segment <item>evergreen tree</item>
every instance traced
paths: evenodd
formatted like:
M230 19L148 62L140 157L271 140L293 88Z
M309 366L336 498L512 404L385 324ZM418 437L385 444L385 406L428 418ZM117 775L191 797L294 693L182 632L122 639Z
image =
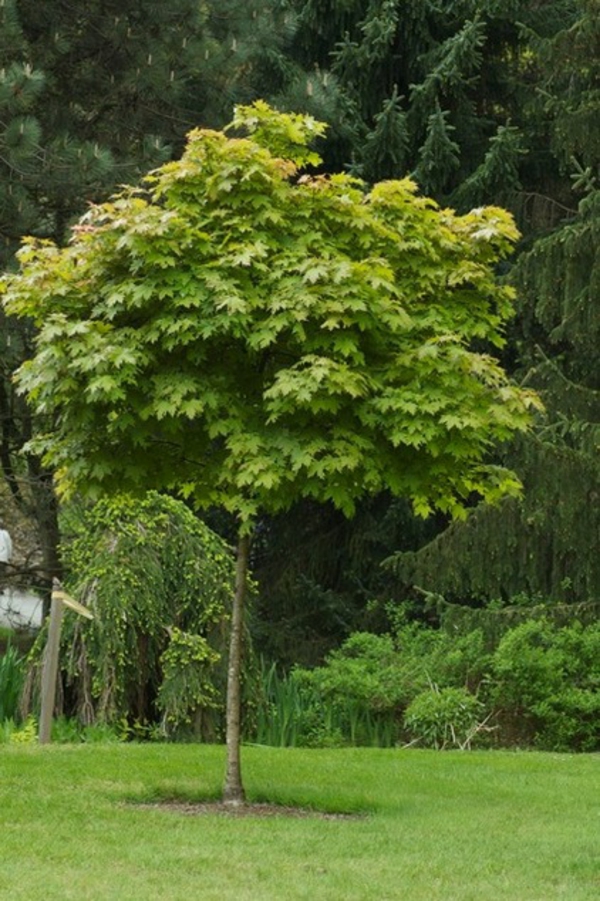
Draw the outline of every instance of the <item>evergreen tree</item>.
M548 134L531 115L538 60L538 38L551 36L572 21L571 0L555 2L550 13L533 0L456 0L442 4L429 0L291 0L298 13L298 30L293 47L301 63L331 74L336 87L328 97L337 112L326 117L336 128L338 139L328 150L326 160L331 169L351 165L365 178L398 177L411 172L421 180L423 191L433 191L437 198L466 210L472 204L501 201L518 211L522 183L545 194L543 187L556 178L556 161L547 155Z
M426 193L441 195L452 175L460 165L460 149L457 143L451 138L451 134L456 128L448 123L449 110L442 111L438 104L435 110L429 118L426 139L419 151L417 166L413 176Z
M510 278L518 289L521 312L512 338L522 376L541 393L547 408L534 434L507 449L505 459L523 476L526 487L522 502L509 501L495 511L478 508L466 525L454 526L421 551L396 558L395 569L403 581L416 583L460 599L466 596L497 597L525 592L559 600L584 602L597 598L600 587L600 560L596 543L600 525L600 303L600 192L596 181L600 159L600 123L596 112L600 107L598 3L578 0L578 19L550 40L536 40L537 57L544 63L539 96L557 165L564 176L558 192L561 210L569 204L573 211L563 222L538 238L519 258ZM577 205L577 193L585 195Z
M84 0L75 7L53 0L42 4L29 0L5 0L0 9L0 216L4 264L9 259L23 234L32 233L62 241L66 225L90 202L103 198L115 184L132 181L181 150L186 132L198 124L217 126L229 120L234 102L260 92L277 90L294 76L282 65L285 30L281 14L275 23L273 11L257 1L225 0L218 5L187 0L168 3L136 0Z
M362 173L370 182L393 177L394 173L405 169L408 146L406 115L401 106L401 101L395 87L391 97L384 102L381 112L375 116L373 129L366 138L363 155Z

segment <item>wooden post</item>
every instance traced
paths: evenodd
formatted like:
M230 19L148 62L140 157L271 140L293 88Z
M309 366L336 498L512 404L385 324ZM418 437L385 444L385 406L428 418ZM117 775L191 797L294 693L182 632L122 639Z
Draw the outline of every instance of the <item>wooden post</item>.
M42 744L51 742L51 727L56 695L56 686L58 670L60 638L64 605L62 599L53 592L52 596L48 637L44 655L42 675L41 698L41 707L39 731L39 742Z
M50 743L52 722L55 703L59 659L61 627L64 607L69 608L88 619L94 619L93 614L85 607L61 590L60 583L56 582L51 595L51 605L48 637L43 660L41 695L41 708L39 730L39 740L40 744Z

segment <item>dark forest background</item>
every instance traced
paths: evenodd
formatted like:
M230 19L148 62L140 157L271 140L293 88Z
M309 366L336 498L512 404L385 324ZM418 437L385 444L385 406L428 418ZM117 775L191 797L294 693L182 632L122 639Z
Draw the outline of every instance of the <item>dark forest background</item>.
M487 203L511 210L523 235L512 260L497 276L516 286L517 307L501 360L516 380L538 389L547 408L528 437L497 452L525 483L523 497L493 508L476 505L466 523L416 519L406 503L383 496L365 502L351 522L332 509L307 502L261 524L252 558L258 587L253 627L255 645L270 661L315 665L354 631L388 629L391 602L413 620L433 623L440 612L432 599L470 611L499 603L540 603L597 617L600 588L600 341L600 191L597 183L600 154L600 4L595 0L226 0L216 3L193 0L82 0L78 2L5 0L0 7L0 266L10 270L22 235L31 234L61 242L86 206L180 153L186 133L194 126L221 127L231 119L234 105L262 97L281 110L307 111L330 125L320 150L326 171L348 170L368 182L411 175L425 193L461 212ZM11 374L32 350L33 329L0 313L0 456L3 512L27 524L28 549L13 579L48 590L53 576L62 576L61 521L50 472L23 447L39 426L13 388ZM227 538L229 523L215 510L208 523Z

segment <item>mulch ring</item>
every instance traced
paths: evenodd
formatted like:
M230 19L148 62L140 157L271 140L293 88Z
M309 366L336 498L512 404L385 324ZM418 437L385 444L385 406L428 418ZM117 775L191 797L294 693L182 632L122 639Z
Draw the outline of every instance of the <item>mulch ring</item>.
M255 818L283 817L288 818L311 818L325 820L335 820L339 821L365 819L365 814L339 813L324 812L312 809L265 803L253 803L231 804L220 801L208 802L198 802L167 800L137 804L135 806L150 809L164 810L190 816L213 815L236 818L250 817Z

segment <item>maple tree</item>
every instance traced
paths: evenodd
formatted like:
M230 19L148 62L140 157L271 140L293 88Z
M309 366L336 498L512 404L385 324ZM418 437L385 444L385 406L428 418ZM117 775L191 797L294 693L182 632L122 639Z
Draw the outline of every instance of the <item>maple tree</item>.
M385 490L411 498L417 512L425 514L436 508L459 517L475 495L491 501L520 490L515 474L485 461L490 445L528 427L537 395L512 384L496 360L478 348L503 345L503 325L512 313L512 291L494 280L494 264L510 250L517 233L510 215L500 208L482 208L460 216L418 195L411 180L381 182L371 189L350 175L314 176L306 172L320 161L309 145L326 127L309 116L276 113L262 101L239 107L226 131L193 130L183 155L84 215L66 248L35 239L26 240L19 254L20 270L0 284L9 313L32 318L39 329L35 356L21 367L18 380L34 408L51 426L34 440L64 492L82 491L89 496L160 489L185 497L198 509L217 505L236 515L239 525L236 587L232 618L228 684L226 801L241 802L239 673L250 536L259 515L284 510L301 497L331 502L350 517L359 498Z

